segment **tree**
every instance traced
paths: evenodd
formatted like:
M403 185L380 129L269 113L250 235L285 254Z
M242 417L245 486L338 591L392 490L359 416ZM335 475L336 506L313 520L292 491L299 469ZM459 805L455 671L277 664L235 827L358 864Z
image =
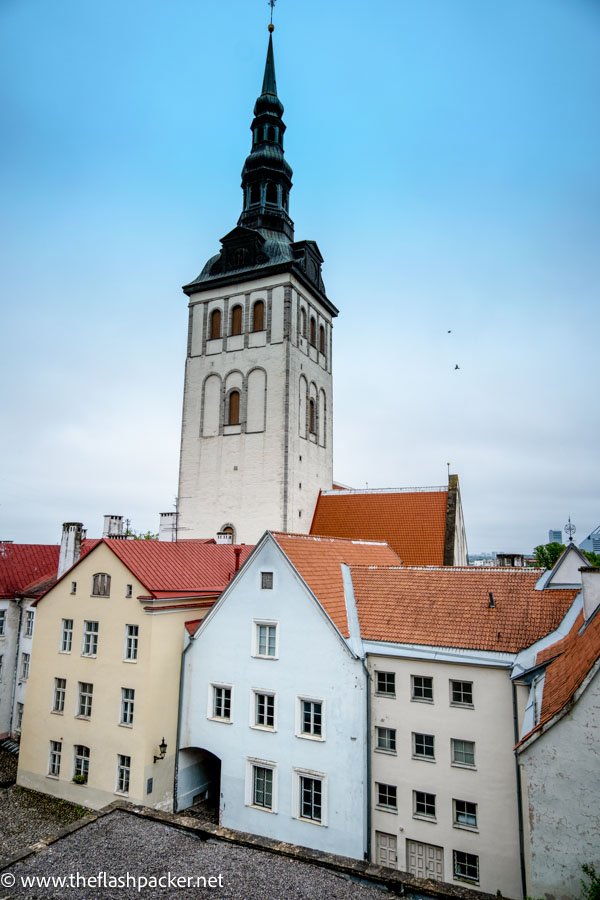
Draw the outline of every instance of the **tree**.
M557 542L552 542L547 544L538 545L534 550L536 561L539 566L548 569L553 568L555 564L565 549L565 545Z
M600 567L600 554L592 551L583 551L584 555L587 559L590 565L596 567Z

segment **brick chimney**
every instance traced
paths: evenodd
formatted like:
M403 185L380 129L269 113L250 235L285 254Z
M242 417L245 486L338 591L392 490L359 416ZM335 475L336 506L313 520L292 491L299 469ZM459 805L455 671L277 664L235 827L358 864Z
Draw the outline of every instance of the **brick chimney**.
M78 561L81 551L81 545L83 533L83 527L82 523L64 523L62 529L62 533L57 574L57 579Z

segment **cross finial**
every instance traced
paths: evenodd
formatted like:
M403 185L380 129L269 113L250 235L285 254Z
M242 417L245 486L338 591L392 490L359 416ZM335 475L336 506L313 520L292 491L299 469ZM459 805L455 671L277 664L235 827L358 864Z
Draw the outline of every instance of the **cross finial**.
M273 13L276 1L277 0L268 0L268 4L270 7L270 17L269 30L271 33L274 29L273 20Z

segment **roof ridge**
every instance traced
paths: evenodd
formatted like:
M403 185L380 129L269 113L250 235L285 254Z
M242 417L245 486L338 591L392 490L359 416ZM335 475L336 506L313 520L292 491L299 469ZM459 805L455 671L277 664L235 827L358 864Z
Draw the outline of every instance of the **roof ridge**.
M279 536L295 538L300 538L317 542L342 542L355 545L380 546L389 546L388 541L382 540L356 539L344 537L338 537L326 535L317 535L298 533L292 533L277 531L270 532L274 537Z
M436 486L407 487L391 488L371 488L359 489L349 488L333 490L335 489L321 491L321 496L340 496L356 494L374 494L397 493L441 492L448 492L448 485L438 485Z

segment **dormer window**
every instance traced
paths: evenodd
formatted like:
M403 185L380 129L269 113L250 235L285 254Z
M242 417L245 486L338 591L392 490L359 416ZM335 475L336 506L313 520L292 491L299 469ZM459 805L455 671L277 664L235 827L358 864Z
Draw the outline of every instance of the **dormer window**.
M99 596L106 597L110 596L110 588L111 576L106 573L98 573L93 576L93 583L92 596Z

